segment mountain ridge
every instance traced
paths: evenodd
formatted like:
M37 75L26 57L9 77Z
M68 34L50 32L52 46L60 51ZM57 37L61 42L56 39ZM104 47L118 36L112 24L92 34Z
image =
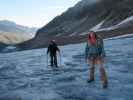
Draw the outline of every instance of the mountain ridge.
M7 20L0 20L0 31L3 32L10 32L14 33L12 32L17 33L32 33L34 36L37 30L37 28L33 27L30 28L30 27L25 26L17 24L15 22Z
M25 26L19 25L12 21L6 20L0 20L0 51L4 49L6 47L10 45L15 45L19 43L23 43L21 42L27 41L33 38L35 35L37 28L30 28Z
M82 42L86 40L87 34L91 29L103 21L103 22L99 28L98 30L93 30L95 31L103 36L103 38L112 37L110 36L115 36L132 33L133 31L132 26L133 28L133 23L129 23L133 21L133 20L122 24L123 25L120 25L118 24L120 23L129 17L133 16L133 1L131 0L98 0L94 2L89 3L89 0L83 0L79 2L75 5L76 6L70 8L59 16L57 16L51 21L46 25L38 30L37 33L36 37L31 40L30 40L19 45L17 45L23 48L29 47L30 48L46 47L49 40L50 41L52 39L56 39L58 44L66 44L78 42ZM110 27L117 26L115 25L119 25L117 28L106 30L107 29ZM83 33L86 33L84 36ZM101 29L106 29L104 30L103 30ZM73 39L73 42L72 40L70 39Z

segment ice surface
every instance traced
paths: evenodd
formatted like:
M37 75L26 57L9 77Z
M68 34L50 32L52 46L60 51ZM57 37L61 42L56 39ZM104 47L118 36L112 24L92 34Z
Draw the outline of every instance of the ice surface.
M84 53L85 43L73 45L61 46L62 64L58 69L52 68L49 66L47 66L46 53L46 49L30 50L29 51L17 52L6 54L0 54L0 100L132 100L133 96L133 42L133 38L122 38L110 40L104 40L105 45L105 49L107 54L105 66L107 73L109 81L109 87L106 89L102 89L100 80L98 68L96 66L96 71L95 75L96 81L89 84L86 82L88 78L88 67L86 63L85 64Z

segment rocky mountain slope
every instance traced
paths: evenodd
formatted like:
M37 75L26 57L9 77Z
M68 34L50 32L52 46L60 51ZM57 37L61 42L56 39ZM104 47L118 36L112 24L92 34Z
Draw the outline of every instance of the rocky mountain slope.
M6 46L11 45L12 45L24 42L25 41L32 39L34 37L37 30L37 28L30 28L25 26L19 25L14 22L6 20L1 20L0 23L0 51L6 47Z
M0 41L1 43L10 44L8 45L12 44L16 44L21 43L25 41L29 40L33 38L33 36L29 35L28 35L25 33L18 33L4 32L0 32Z
M81 1L73 7L69 8L66 12L62 13L61 15L56 17L50 22L45 26L37 31L37 34L35 38L29 41L23 43L18 46L22 48L28 48L26 47L32 48L36 48L46 46L49 40L52 38L56 39L58 44L66 44L70 43L77 42L85 41L86 34L91 30L94 29L103 36L106 37L110 37L119 35L124 34L132 33L133 31L132 26L133 28L133 19L129 19L133 16L133 1L131 0L95 0L92 2L93 0L83 0ZM100 24L101 25L97 29L93 28L98 25Z
M91 3L90 5L90 0L82 0L82 1L78 3L78 4L71 8L70 8L60 16L58 16L54 19L48 24L42 28L37 32L38 36L41 35L54 35L58 34L65 35L76 33L76 34L80 34L80 33L88 30L99 23L104 20L104 22L102 26L101 27L103 28L112 26L117 24L124 20L126 18L132 15L133 15L133 5L132 7L133 1L131 0L100 0L94 3Z
M35 27L31 28L25 26L19 25L12 21L6 20L1 20L0 23L0 30L1 32L5 32L18 33L27 33L27 35L30 34L30 35L34 35L36 33L37 29L38 28L33 28Z

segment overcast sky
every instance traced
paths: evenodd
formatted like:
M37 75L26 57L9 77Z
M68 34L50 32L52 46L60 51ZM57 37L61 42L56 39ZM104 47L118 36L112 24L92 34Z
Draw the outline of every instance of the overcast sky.
M18 24L33 27L41 27L43 26L51 20L56 16L61 14L61 13L65 11L70 7L74 6L79 0L0 0L0 20L10 20L16 22Z

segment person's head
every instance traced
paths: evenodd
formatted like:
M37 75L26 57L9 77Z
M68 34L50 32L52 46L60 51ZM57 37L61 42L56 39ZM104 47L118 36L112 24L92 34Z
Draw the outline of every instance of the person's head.
M88 35L88 39L95 38L96 38L96 33L94 31L90 31Z
M51 44L54 44L55 42L55 40L51 40Z
M88 43L92 45L96 42L96 35L94 31L90 31L88 35Z

